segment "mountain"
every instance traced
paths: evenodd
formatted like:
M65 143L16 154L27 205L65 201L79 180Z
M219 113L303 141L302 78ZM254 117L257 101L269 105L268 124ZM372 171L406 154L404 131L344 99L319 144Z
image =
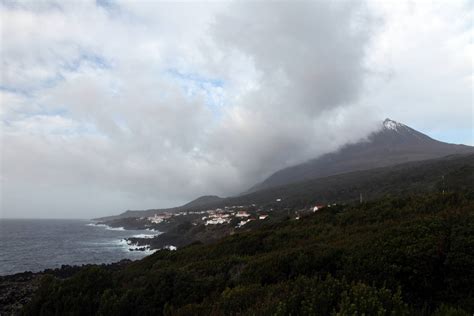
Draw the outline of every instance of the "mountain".
M389 166L407 162L432 159L454 154L473 153L474 147L462 145L451 144L438 141L403 124L387 118L383 123L380 130L371 134L366 141L348 145L335 152L324 155L301 164L290 167L277 171L265 180L251 188L248 192L253 192L264 189L288 184L310 179L314 179L334 175L357 171Z
M468 164L472 179L472 168L474 157L474 147L444 143L436 140L405 125L386 118L380 130L370 135L366 141L348 145L339 150L301 164L278 171L264 181L239 196L223 198L211 195L203 196L181 206L173 208L127 211L119 215L94 219L100 221L109 221L121 218L152 216L157 213L168 212L176 212L234 205L267 204L280 197L286 202L297 200L303 196L307 199L312 196L319 198L321 202L350 200L356 198L361 191L374 197L400 190L407 187L403 179L411 179L410 187L416 186L426 192L446 171L447 166L455 168Z
M439 192L443 190L458 192L470 191L474 181L474 154L458 154L435 159L403 163L397 165L358 171L307 180L260 190L236 197L227 198L215 206L221 207L225 205L249 205L254 203L258 205L270 206L274 208L296 208L317 203L325 204L332 203L343 203L358 200L361 193L364 200L374 200L388 195L395 196L404 196L417 193Z
M107 221L111 221L123 218L127 218L146 217L152 216L157 213L161 213L165 212L174 213L176 212L190 210L203 207L207 205L211 205L219 202L224 199L214 195L205 195L198 198L181 206L170 208L159 209L137 210L128 210L118 215L102 217L93 219L95 221L101 221L99 222Z
M202 196L186 204L179 208L185 209L198 208L202 206L210 204L219 202L223 200L224 199L214 195L205 195L207 196Z
M175 212L179 211L179 207L175 207L173 208L156 209L138 210L127 210L119 215L115 215L96 218L92 219L94 221L104 222L105 221L111 221L124 218L129 218L148 217L152 216L157 213L170 212Z
M316 203L343 203L358 200L361 193L364 200L378 199L387 195L396 196L402 196L419 193L439 192L443 190L459 192L468 191L474 182L474 153L452 155L441 158L410 162L367 170L363 170L302 181L264 189L233 197L221 198L214 196L208 196L202 197L180 207L172 209L159 209L139 211L128 211L116 216L106 217L96 220L105 221L110 221L122 218L134 217L151 216L155 213L210 209L236 205L247 205L256 204L263 207L279 209L304 207Z

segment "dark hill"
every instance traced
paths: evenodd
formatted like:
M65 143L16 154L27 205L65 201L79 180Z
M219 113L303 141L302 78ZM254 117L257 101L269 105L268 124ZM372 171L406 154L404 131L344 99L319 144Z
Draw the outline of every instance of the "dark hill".
M474 182L474 153L465 155L454 155L441 158L422 161L410 162L393 166L353 172L298 182L266 189L240 196L227 198L213 205L207 205L208 208L229 205L248 205L254 203L260 205L273 205L278 208L287 207L301 207L310 203L323 203L346 202L358 200L361 193L364 199L373 199L382 197L386 195L401 196L416 193L438 192L443 190L465 191L469 190ZM278 203L276 199L282 199Z
M219 206L239 205L255 203L268 203L277 198L296 198L303 195L311 194L323 200L346 200L358 196L358 190L369 193L373 196L377 196L377 192L389 192L392 187L382 178L390 175L399 170L408 168L400 174L413 173L418 174L417 167L429 168L431 161L426 164L402 165L408 162L420 162L457 154L474 154L474 147L470 146L450 144L438 141L405 125L386 118L379 131L370 135L367 141L348 145L336 152L330 153L304 163L278 171L261 183L239 196L226 198L210 195L200 197L182 206L164 209L139 210L135 211L129 210L119 215L99 218L98 221L108 221L120 218L151 216L156 213L204 209ZM428 175L426 179L420 178L419 187L427 188L426 183L432 177ZM399 166L394 169L379 169L391 166ZM380 186L372 184L380 180ZM472 160L465 157L460 159L467 159L471 164ZM441 175L436 172L432 174Z
M399 164L412 161L418 161L437 158L453 154L468 153L474 153L474 147L462 145L450 144L438 141L403 124L387 119L383 123L382 128L369 136L368 140L345 146L336 152L330 153L304 163L278 171L262 182L251 188L249 192L255 191L310 179L313 179L360 170L365 170Z
M299 220L289 220L250 231L238 233L208 245L196 243L173 251L163 250L115 271L102 266L88 266L64 281L49 275L42 278L38 290L21 314L28 315L386 315L472 315L474 308L474 294L472 288L474 281L474 258L472 251L474 244L474 202L472 194L448 193L413 195L397 198L389 197L360 204L338 206L324 209Z
M114 216L103 217L94 219L94 220L103 222L104 221L110 221L122 218L139 217L147 217L152 216L157 213L169 212L172 213L186 210L190 210L198 208L202 208L204 206L217 203L224 199L217 196L211 195L206 196L202 196L188 203L178 207L161 209L137 210L128 210L118 215Z
M161 209L141 211L128 211L119 215L101 219L101 221L108 221L120 218L150 216L158 212L194 210L202 210L224 206L257 204L263 206L269 206L277 208L292 207L300 207L313 203L320 203L349 202L359 199L361 193L364 199L375 199L386 195L401 196L413 193L437 192L444 190L467 191L474 182L474 154L466 154L464 155L454 155L436 159L404 163L397 165L353 172L314 179L273 187L234 197L223 198L213 197L204 197L193 201L183 206L172 209ZM282 199L278 203L276 199Z
M214 195L209 195L207 196L202 196L182 206L181 208L186 209L199 207L214 203L217 203L223 200L224 199Z

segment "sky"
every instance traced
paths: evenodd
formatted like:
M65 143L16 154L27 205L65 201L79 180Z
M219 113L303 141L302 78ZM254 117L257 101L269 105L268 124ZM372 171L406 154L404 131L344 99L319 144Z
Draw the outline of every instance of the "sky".
M399 121L442 141L474 145L473 90L473 1L344 1L240 1L184 2L106 0L32 1L0 0L0 54L2 63L0 76L0 218L89 218L120 213L128 209L147 209L181 205L201 195L230 196L244 191L277 170L335 150L348 143L360 141L379 128L386 117Z

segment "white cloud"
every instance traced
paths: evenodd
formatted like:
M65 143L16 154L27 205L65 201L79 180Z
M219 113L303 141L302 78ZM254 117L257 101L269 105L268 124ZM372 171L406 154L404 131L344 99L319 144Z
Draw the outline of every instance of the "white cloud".
M357 3L350 1L266 2L184 2L120 1L98 6L95 1L27 1L0 5L2 70L0 88L2 189L0 216L90 217L114 213L129 208L135 209L176 205L203 194L233 194L244 190L279 168L308 159L365 136L375 127L374 122L387 116L430 130L473 126L469 120L472 80L472 42L469 36L472 26L462 4L438 6L406 2L399 6L384 2ZM450 23L456 15L458 23Z
M385 21L375 52L371 56L371 61L388 76L388 80L377 80L372 83L368 101L377 105L378 111L432 134L444 131L447 135L451 130L472 130L474 126L472 90L473 86L473 63L472 22L474 9L470 1L404 1L400 2L383 1L374 3L374 8ZM474 145L472 133L469 138L458 139Z

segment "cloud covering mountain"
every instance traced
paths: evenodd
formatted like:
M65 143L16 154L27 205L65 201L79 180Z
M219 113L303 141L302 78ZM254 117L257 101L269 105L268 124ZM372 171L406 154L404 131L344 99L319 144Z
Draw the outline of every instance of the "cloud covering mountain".
M36 1L1 2L1 46L2 68L0 88L1 116L1 217L90 217L115 213L119 210L174 206L203 194L229 195L240 192L278 169L310 159L366 137L386 115L439 135L473 144L467 131L472 129L472 70L469 13L469 3L460 2L448 5L403 3L395 9L386 4L347 1L247 2L174 3L170 2L93 1L75 2Z

